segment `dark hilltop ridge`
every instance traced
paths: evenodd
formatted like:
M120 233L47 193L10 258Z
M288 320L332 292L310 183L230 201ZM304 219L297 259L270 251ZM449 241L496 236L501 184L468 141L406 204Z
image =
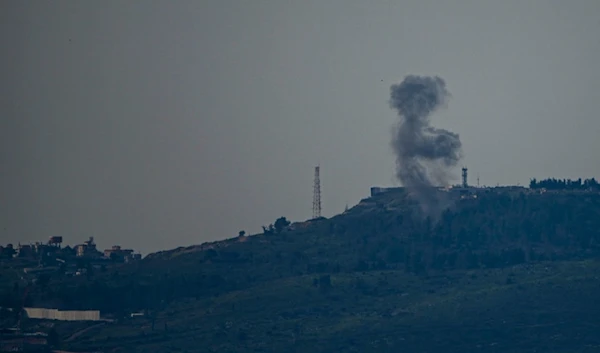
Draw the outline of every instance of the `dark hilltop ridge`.
M78 352L393 352L600 352L600 189L595 180L532 180L531 187L516 187L435 189L450 205L437 219L422 217L419 207L404 188L372 189L372 195L338 216L292 223L281 217L262 233L248 236L242 233L230 239L150 254L140 261L119 264L87 276L65 277L55 273L41 283L14 274L18 270L2 267L2 327L51 333L53 347ZM101 319L70 321L34 319L23 313L22 307L55 308L63 310L99 310Z

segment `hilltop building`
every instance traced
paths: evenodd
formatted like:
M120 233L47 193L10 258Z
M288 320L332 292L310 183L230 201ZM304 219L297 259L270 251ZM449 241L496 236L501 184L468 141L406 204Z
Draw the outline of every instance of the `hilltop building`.
M51 246L59 247L60 248L63 241L63 237L61 236L51 236L48 241L48 245Z
M447 192L451 194L461 198L472 197L476 197L476 193L490 188L479 188L470 186L458 185L456 186L432 187L435 190L443 192ZM373 197L380 194L384 194L396 192L401 192L407 189L404 187L371 187L370 192L370 196Z
M16 251L15 256L21 258L33 258L35 253L34 248L30 245L24 245L18 244Z
M82 244L76 245L75 250L76 248L76 253L77 257L101 257L102 253L101 253L97 250L95 242L93 237L91 237L86 241Z
M18 244L13 256L18 258L33 259L37 259L42 258L45 256L50 256L56 253L60 248L53 246L48 245L41 243L37 242L33 244Z
M108 249L104 250L104 257L114 260L128 262L133 260L137 260L141 259L141 254L134 254L134 250L130 249L122 249L121 246L115 245Z
M372 197L378 194L385 193L402 191L406 188L403 187L371 187L370 192L371 197Z

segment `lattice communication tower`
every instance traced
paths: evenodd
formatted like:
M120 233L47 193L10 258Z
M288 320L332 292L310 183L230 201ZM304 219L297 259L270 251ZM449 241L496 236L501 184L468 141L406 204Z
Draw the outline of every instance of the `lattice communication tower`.
M321 199L320 176L320 167L316 165L314 174L313 197L313 219L315 219L321 217Z

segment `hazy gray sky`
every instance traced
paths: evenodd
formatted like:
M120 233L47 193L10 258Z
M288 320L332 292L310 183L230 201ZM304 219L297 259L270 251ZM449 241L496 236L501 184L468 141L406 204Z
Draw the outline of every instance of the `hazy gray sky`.
M408 74L441 75L452 95L447 109L433 117L433 124L460 133L472 184L479 173L483 185L526 183L530 177L600 177L600 121L598 111L600 97L600 4L599 0L411 1L354 1L344 0L280 1L4 1L0 2L0 43L3 51L0 68L0 243L44 241L51 235L64 235L66 243L76 244L93 235L101 247L119 244L147 252L235 236L241 228L252 234L281 215L298 221L311 217L313 166L321 163L324 216L334 215L368 195L370 185L394 185L394 156L390 147L391 127L396 118L388 103L390 86Z

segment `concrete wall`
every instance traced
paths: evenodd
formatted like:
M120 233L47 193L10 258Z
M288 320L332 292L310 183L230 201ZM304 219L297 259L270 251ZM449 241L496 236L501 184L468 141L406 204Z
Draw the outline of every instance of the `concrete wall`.
M95 310L81 311L61 311L56 309L36 308L24 308L29 318L36 319L63 320L61 321L100 321L100 311Z

